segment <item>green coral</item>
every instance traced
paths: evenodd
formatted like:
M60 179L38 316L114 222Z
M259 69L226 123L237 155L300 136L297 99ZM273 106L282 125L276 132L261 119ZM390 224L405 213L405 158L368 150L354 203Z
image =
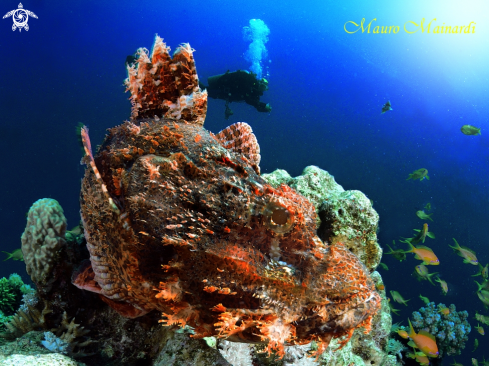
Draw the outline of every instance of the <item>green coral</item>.
M24 284L20 276L14 273L10 275L8 279L4 277L0 279L0 312L5 316L13 315L18 308L21 304L23 295L30 293L35 291L28 285Z
M4 277L0 279L0 310L3 313L10 312L14 312L14 306L16 303L16 295L11 284L10 284L9 280Z

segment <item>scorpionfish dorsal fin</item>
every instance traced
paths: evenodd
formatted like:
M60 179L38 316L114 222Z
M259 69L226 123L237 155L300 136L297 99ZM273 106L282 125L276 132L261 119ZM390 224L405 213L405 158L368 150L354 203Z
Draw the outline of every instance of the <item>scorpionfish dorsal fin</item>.
M203 125L207 109L207 91L201 91L196 70L192 47L188 44L182 44L176 50L172 58L169 53L170 48L166 46L162 38L157 35L150 56L147 48L139 48L134 63L127 65L128 77L125 81L126 91L131 92L132 114L132 119L151 118L170 118Z

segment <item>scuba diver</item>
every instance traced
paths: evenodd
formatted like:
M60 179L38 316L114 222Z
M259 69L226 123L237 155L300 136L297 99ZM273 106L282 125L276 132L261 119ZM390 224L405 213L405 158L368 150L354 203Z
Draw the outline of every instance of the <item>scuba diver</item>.
M232 102L239 102L243 101L254 107L260 112L271 112L272 109L269 103L260 102L260 98L268 88L268 82L265 78L257 79L256 75L247 71L239 70L232 72L228 70L226 73L209 77L208 80L208 87L199 82L201 90L207 89L208 96L215 99L221 99L226 101L225 118L228 119L234 113L228 105Z

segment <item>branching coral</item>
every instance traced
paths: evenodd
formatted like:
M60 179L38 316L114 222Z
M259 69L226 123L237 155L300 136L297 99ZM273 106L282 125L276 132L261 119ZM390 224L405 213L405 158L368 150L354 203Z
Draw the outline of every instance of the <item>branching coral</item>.
M422 307L418 312L413 312L412 317L412 324L416 331L424 330L435 336L438 347L440 353L439 358L448 355L459 355L461 350L465 348L465 344L468 339L468 335L471 331L471 327L467 320L468 316L468 311L461 311L457 312L455 305L451 304L449 307L450 312L446 315L438 312L439 308L445 308L445 304L440 304L436 307L434 302L430 302L426 307Z
M6 326L10 333L11 334L3 334L9 338L14 337L18 337L33 330L40 330L45 329L46 325L46 315L51 313L51 309L46 305L42 311L42 312L34 307L27 305L28 311L19 310L13 317L9 323L6 323Z

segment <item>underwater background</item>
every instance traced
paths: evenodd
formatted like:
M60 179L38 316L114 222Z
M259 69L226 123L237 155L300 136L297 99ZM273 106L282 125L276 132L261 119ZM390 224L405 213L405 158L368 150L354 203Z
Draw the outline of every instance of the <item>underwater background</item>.
M214 133L237 121L246 121L251 125L260 145L262 174L280 168L297 177L308 164L327 170L346 190L357 189L368 195L380 217L379 242L385 251L394 239L398 248L408 249L398 239L413 236L413 229L420 229L425 222L415 214L430 202L433 222L427 221L436 238L424 243L434 250L441 264L432 268L448 283L448 295L426 281L418 282L412 274L418 262L411 254L401 263L391 256L382 257L389 270L379 268L388 292L394 289L410 300L407 307L395 303L400 315L393 315L393 321L407 325L407 318L425 304L417 296L422 295L437 303L455 304L458 310L468 310L472 331L465 350L455 360L468 365L471 358L489 358L488 340L476 332L474 313L489 314L475 293L478 267L467 264L449 248L454 239L473 250L484 267L489 261L489 102L487 98L489 77L489 3L482 1L421 1L399 2L377 1L191 1L179 2L157 1L24 1L23 7L35 13L39 19L29 18L29 31L12 31L12 18L0 21L0 146L3 156L0 177L0 250L10 252L19 248L28 209L39 198L50 197L60 201L70 228L78 225L80 181L85 169L79 164L82 154L75 131L78 122L89 126L93 145L101 143L107 129L129 119L131 105L124 87L126 57L141 47L150 48L157 32L172 49L187 41L196 51L194 55L200 80L206 85L208 76L253 67L246 54L251 41L242 35L252 19L262 19L270 31L262 40L261 71L270 84L261 100L272 105L271 113L260 113L247 104L232 103L233 116L224 119L224 100L209 99L206 128ZM435 25L466 26L475 21L475 33L461 34L406 33L403 28L408 20L419 24L423 18ZM359 24L363 18L374 26L400 25L397 34L347 33L344 28L348 20ZM23 262L1 261L0 278L16 272L29 281ZM430 180L406 180L409 174L420 168L428 169ZM481 135L467 137L460 130L466 123L481 128ZM2 15L19 6L16 1L1 1ZM381 115L381 107L390 100L393 110ZM472 353L474 338L479 338L479 348ZM444 364L453 363L453 357L445 357Z

